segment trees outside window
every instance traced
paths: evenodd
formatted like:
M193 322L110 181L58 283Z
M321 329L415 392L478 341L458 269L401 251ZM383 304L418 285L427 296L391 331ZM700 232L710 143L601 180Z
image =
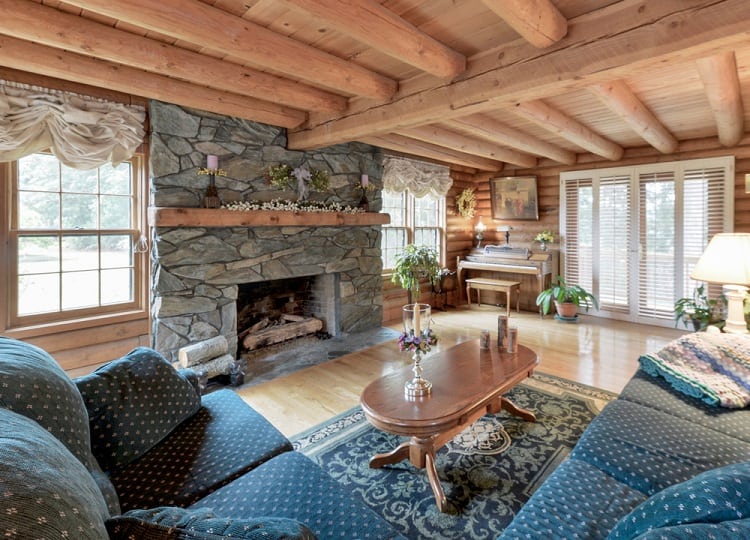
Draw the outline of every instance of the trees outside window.
M133 247L141 233L144 221L140 207L142 159L139 155L115 167L108 165L89 170L78 170L64 166L52 154L36 153L7 165L5 175L10 180L11 192L6 210L10 216L10 226L7 231L9 271L6 284L9 299L6 327L20 327L42 323L46 324L145 309L145 285L147 281L145 257L134 254Z
M407 191L400 193L383 191L383 199L382 212L390 214L391 223L383 226L381 244L384 272L391 272L396 262L396 256L408 243L433 248L439 255L441 266L445 263L445 198L436 199L429 197L416 198Z

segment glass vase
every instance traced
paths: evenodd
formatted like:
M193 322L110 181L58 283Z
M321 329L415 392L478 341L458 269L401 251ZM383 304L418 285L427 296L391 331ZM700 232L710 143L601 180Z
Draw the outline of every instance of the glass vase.
M431 306L428 304L416 303L403 306L402 311L404 330L407 333L417 335L422 334L428 331L430 327Z

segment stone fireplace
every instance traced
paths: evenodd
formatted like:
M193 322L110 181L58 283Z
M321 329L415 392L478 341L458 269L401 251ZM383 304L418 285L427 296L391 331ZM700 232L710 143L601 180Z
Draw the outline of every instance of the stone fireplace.
M382 171L381 150L358 142L307 153L287 151L284 129L159 103L151 102L151 205L160 208L179 208L182 218L179 224L165 223L152 212L152 284L151 289L152 345L171 360L176 360L178 348L222 334L228 339L231 354L238 355L237 301L240 286L293 278L313 278L314 297L330 301L315 308L326 319L325 331L332 335L376 328L382 324L380 225L357 220L333 221L314 216L307 218L294 216L293 225L280 225L276 218L243 226L237 212L204 209L193 211L232 214L227 220L213 220L208 226L193 217L190 207L198 210L208 179L197 174L207 154L216 154L228 176L215 178L220 196L225 200L284 198L285 194L273 191L264 177L269 165L305 163L329 171L333 190L320 199L355 206L361 195L355 188L363 172L378 184ZM382 203L378 192L370 198L370 211L377 211Z

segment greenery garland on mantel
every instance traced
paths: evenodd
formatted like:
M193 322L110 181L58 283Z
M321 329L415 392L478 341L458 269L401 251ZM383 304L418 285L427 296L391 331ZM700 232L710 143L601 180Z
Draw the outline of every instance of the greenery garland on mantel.
M471 218L475 216L476 200L475 193L473 188L466 188L461 193L456 200L456 205L459 215L464 218Z

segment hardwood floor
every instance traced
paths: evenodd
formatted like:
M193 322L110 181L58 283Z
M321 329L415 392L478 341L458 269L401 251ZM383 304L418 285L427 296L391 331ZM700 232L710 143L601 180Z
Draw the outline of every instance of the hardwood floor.
M616 392L620 391L638 367L638 355L658 349L685 332L671 328L663 328L583 316L578 324L556 322L551 315L543 319L531 312L511 313L511 324L518 326L519 342L535 350L540 358L539 371ZM410 354L399 352L396 342L392 341L364 349L265 383L240 389L237 393L289 437L293 436L357 405L361 391L373 379L411 364ZM437 350L450 347L462 341L478 338L481 329L489 329L496 338L498 308L493 306L465 307L433 312L433 328L440 339ZM400 331L401 321L393 321L389 326Z

